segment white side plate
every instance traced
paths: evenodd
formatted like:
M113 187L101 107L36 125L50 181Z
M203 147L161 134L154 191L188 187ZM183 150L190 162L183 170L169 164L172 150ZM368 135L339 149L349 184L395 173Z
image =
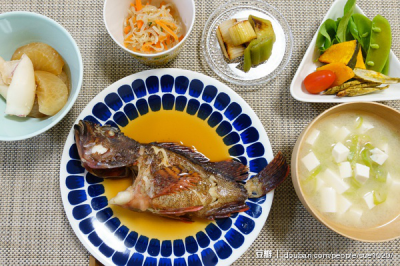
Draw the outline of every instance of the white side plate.
M306 76L316 70L316 68L323 64L317 61L319 54L318 49L315 49L315 44L319 29L318 29L313 38L294 77L291 84L290 90L292 97L299 101L308 102L331 102L335 103L361 101L379 101L396 100L400 99L400 84L396 84L392 85L387 89L379 92L361 96L353 97L338 97L334 95L311 94L307 92L303 85L303 81ZM343 17L343 10L347 0L336 0L332 5L323 20L323 22L330 18L331 19L335 20L339 17ZM389 76L396 77L400 77L400 62L392 50L390 56L390 61ZM365 15L361 9L356 4L355 13L359 13Z

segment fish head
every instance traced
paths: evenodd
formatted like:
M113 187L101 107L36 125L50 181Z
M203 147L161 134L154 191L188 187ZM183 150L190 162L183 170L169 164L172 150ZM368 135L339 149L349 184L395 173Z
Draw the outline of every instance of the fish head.
M103 126L87 121L82 120L74 126L76 145L82 162L85 168L98 169L112 169L124 167L131 167L135 165L139 156L139 152L140 144L134 140L127 137L117 128L107 125Z

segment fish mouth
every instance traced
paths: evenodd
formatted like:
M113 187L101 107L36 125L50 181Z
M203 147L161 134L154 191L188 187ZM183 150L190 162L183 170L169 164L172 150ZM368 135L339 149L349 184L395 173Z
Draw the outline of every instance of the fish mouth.
M81 138L85 137L85 135L88 135L89 131L88 125L91 125L92 129L94 126L95 125L88 121L79 120L81 121L77 122L79 123L74 125L75 136L75 140L81 142Z

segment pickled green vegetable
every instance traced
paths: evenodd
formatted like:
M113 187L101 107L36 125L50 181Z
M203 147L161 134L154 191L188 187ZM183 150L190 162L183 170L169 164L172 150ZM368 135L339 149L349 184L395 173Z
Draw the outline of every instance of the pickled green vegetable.
M385 18L380 15L376 15L372 21L371 33L370 39L370 43L366 58L366 65L367 69L373 70L378 72L382 72L384 68L389 57L392 39L391 32L391 28L389 23L386 18Z

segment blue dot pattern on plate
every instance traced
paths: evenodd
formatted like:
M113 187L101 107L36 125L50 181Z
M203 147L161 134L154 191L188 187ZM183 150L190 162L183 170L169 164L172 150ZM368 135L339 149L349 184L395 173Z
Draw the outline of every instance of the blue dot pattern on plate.
M215 265L230 257L234 251L244 244L246 235L250 234L254 229L257 218L261 216L263 210L261 206L265 201L266 196L256 199L249 199L247 203L250 208L244 213L233 215L229 218L219 219L194 235L181 239L161 240L147 237L123 225L108 206L108 200L104 195L103 179L87 173L81 164L75 143L69 149L69 160L66 165L68 175L65 180L65 186L69 190L68 201L72 208L72 216L78 222L80 231L87 237L89 241L104 257L108 258L116 265ZM229 154L248 166L253 174L262 170L268 163L264 157L265 147L259 140L260 134L252 124L252 120L248 114L244 113L240 105L232 100L228 94L219 91L215 86L205 84L199 79L190 80L184 76L174 77L170 75L150 76L146 79L137 79L128 84L122 85L114 92L108 94L102 101L94 105L91 115L86 116L85 119L104 125L125 127L129 122L149 113L161 110L168 110L185 112L197 119L204 120L223 140L224 144L228 147ZM102 230L107 230L108 235L113 234L120 243L118 249L105 241L102 232L96 231L95 225L101 225Z

